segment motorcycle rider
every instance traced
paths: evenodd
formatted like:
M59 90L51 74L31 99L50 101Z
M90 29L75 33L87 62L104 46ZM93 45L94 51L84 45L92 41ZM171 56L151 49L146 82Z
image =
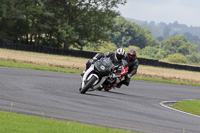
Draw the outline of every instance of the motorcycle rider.
M122 60L125 56L125 50L121 48L118 48L115 53L111 52L102 53L98 53L94 56L92 60L88 60L88 62L86 64L86 71L91 65L92 64L96 62L96 61L103 57L109 57L114 65L116 66L117 73L115 74L121 74L121 69L119 68L123 65ZM83 76L85 72L84 72L80 75Z
M137 73L137 69L139 64L137 57L137 53L135 49L129 49L124 59L122 60L124 60L128 63L127 65L129 68L128 73L125 77L125 79L118 83L117 86L119 89L122 85L123 84L127 86L129 86L130 80L131 77Z

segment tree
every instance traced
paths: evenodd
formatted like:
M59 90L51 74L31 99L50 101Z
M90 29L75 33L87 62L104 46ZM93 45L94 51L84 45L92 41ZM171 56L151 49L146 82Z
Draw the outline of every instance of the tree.
M167 39L162 41L164 51L167 51L169 55L170 54L173 54L178 52L178 48L187 42L187 40L185 36L183 35L175 35L177 36L173 36Z
M4 31L3 24L2 26L2 21L6 16L7 5L6 4L6 0L0 0L0 4L1 2L0 7L0 43L2 40L3 42L6 36L6 33Z
M198 49L200 52L200 38L197 36L190 34L192 33L187 32L183 34L185 35L184 36L188 39L187 40L193 43L198 45Z
M0 21L0 25L1 31L5 33L4 36L0 35L0 38L3 38L3 41L6 42L20 43L24 43L28 44L28 41L32 42L33 37L32 34L36 32L34 27L37 20L38 20L35 16L40 13L37 12L39 12L42 5L40 2L40 0L9 0L11 1L7 1L4 3L6 8L6 15L3 17L1 23Z
M0 7L0 23L1 21L6 15L6 8L7 10L6 0L0 0L0 4L1 2Z
M78 45L75 45L81 49L84 47L83 43L78 43L80 39L85 44L89 42L94 44L95 43L99 44L97 43L102 40L104 40L105 41L109 39L108 32L108 31L113 30L113 24L114 18L115 18L120 14L112 9L117 6L119 4L125 4L127 0L113 0L93 1L88 1L86 0L82 1L78 0L80 1L72 1L67 3L66 11L68 20L68 26L69 24L73 28L73 32L76 37L76 39L69 43L75 44L76 43Z
M133 45L138 47L143 48L146 46L152 46L159 45L158 41L154 38L152 36L150 31L146 29L141 28L140 26L136 24L126 20L122 17L117 17L114 24L115 29L117 29L116 31L112 32L111 32L110 36L113 40L113 41L117 46L118 47L127 47Z
M173 36L167 39L162 41L163 48L162 49L168 53L166 54L171 54L180 53L186 56L187 55L194 53L197 53L198 51L198 46L192 43L187 41L187 38L183 35L175 35L177 36Z
M196 53L192 53L192 54L187 56L188 61L192 63L199 63L200 61L200 55L199 55Z
M184 55L188 55L189 54L189 50L187 45L185 44L184 44L176 49L178 49L178 51L176 52L181 53Z
M113 26L114 18L120 14L114 10L112 10L120 4L125 4L127 0L105 0L101 1L81 0L11 0L7 1L5 0L1 0L0 19L0 39L6 42L14 42L30 44L35 45L43 45L53 47L60 47L64 46L65 49L68 49L71 44L78 48L82 50L83 46L89 43L97 44L103 40L109 40L109 31L113 30Z
M148 46L143 49L142 50L142 55L149 56L147 57L155 58L155 57L158 53L159 50L157 49L159 48Z
M169 26L165 26L163 30L163 36L164 38L168 38L170 33L170 29L171 30Z
M161 36L160 36L156 38L159 42L161 42L165 39Z

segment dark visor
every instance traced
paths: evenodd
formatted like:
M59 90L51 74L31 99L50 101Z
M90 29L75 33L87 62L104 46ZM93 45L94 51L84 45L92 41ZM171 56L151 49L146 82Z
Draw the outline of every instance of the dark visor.
M135 55L132 55L128 54L129 58L135 58Z

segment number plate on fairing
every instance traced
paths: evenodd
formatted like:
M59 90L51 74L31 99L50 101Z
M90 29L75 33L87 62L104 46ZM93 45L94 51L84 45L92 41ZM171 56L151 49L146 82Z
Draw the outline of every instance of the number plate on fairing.
M99 67L103 70L105 70L105 66L102 65Z

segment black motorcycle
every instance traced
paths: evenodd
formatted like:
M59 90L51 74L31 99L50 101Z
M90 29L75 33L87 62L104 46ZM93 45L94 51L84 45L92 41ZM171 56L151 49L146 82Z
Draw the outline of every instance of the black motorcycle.
M111 58L104 57L97 61L89 67L84 74L81 81L81 86L79 90L81 94L85 94L88 91L101 90L105 85L107 78L112 79L116 78L116 75L112 72L118 67L114 65L110 59Z

